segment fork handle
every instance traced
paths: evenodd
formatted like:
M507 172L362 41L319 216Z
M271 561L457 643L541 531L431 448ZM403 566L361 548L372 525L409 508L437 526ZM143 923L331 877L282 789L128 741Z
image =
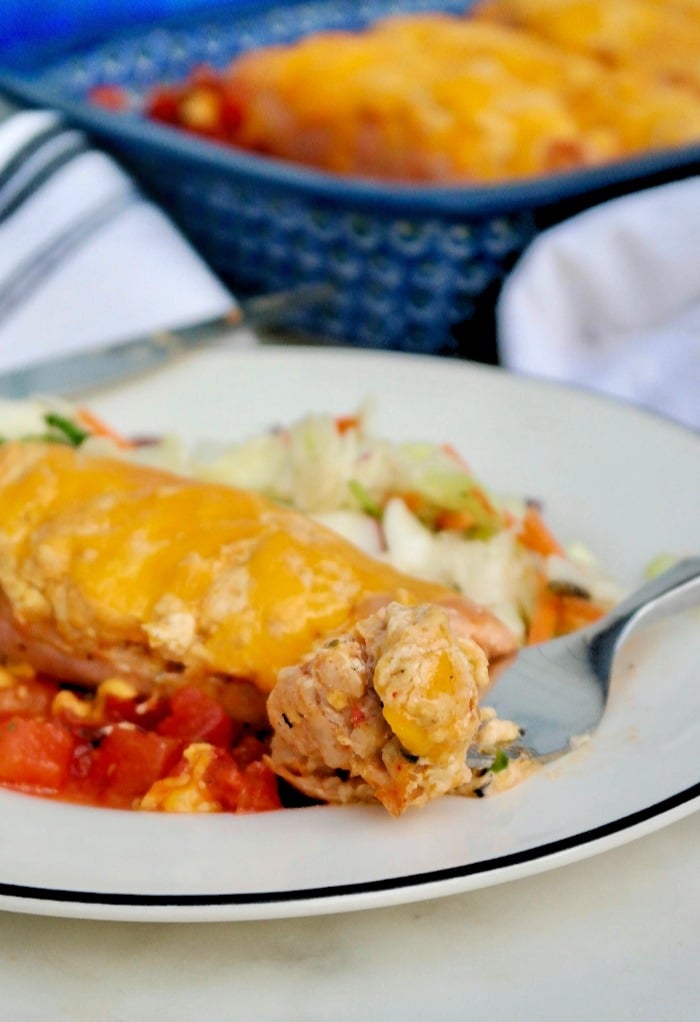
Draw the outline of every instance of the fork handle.
M650 621L693 605L698 599L700 592L700 557L692 557L680 561L673 566L654 578L617 605L611 616L615 618L628 620L634 615L643 615Z
M639 624L647 624L700 603L700 557L692 557L683 560L647 583L624 600L600 623L591 627L588 634L589 655L594 662L598 673L610 668L616 649Z

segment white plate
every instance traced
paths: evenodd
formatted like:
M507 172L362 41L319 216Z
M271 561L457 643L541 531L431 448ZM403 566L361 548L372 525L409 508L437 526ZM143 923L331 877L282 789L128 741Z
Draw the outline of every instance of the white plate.
M4 839L0 844L0 908L39 914L108 919L189 921L286 917L362 909L435 897L500 883L570 863L639 837L695 810L700 804L700 690L696 676L700 653L700 615L692 612L665 623L635 642L632 666L614 684L606 716L591 743L507 793L485 800L446 798L395 821L377 807L314 807L254 816L168 816L88 809L0 791ZM368 395L377 399L377 430L389 437L453 442L492 489L543 498L551 524L565 540L584 539L623 585L637 585L646 564L658 554L700 552L700 437L666 421L586 393L462 363L420 357L311 348L204 353L149 378L96 395L92 406L124 430L143 433L174 430L191 437L239 438L310 411L352 412Z

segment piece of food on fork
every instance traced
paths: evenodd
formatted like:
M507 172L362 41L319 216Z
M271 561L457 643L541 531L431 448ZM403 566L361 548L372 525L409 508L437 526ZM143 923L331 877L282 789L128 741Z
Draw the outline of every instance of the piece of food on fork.
M267 704L274 731L270 761L277 773L309 796L331 802L353 802L377 799L395 816L409 805L418 805L469 784L472 777L466 754L480 727L479 697L490 681L486 655L470 635L458 610L434 604L407 607L392 603L327 642L300 664L282 670Z
M479 726L478 697L488 678L488 666L512 654L517 644L509 629L490 613L441 585L414 579L369 556L313 520L245 490L184 478L121 459L100 457L59 445L36 442L7 442L0 449L0 651L62 681L92 687L109 678L122 677L144 693L200 682L217 685L223 702L233 719L259 727L269 719L275 732L270 757L274 769L302 790L330 801L380 799L392 813L463 786L470 781L464 755ZM305 719L305 699L324 711ZM327 708L335 709L342 719L330 720Z

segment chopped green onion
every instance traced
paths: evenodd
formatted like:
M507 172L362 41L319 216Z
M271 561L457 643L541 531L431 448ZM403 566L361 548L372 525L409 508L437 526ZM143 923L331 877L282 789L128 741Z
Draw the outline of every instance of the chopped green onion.
M48 426L52 427L60 431L64 435L66 440L73 446L80 446L87 438L90 434L75 423L69 419L56 413L49 412L44 415L44 420Z
M351 494L358 503L363 512L376 518L381 518L382 512L381 506L377 503L358 480L350 479L347 484Z
M673 566L677 562L678 558L669 554L659 554L647 566L645 572L645 578L651 580Z
M509 758L503 749L499 749L496 753L494 760L490 768L492 773L499 773L508 767L509 763Z

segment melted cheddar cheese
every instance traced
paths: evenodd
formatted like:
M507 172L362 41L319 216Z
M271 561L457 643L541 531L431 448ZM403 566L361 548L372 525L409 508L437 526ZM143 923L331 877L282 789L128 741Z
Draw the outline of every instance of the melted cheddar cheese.
M568 6L561 0L544 4L548 16L537 17L537 4L506 0L487 17L455 17L435 13L391 17L359 32L320 32L289 45L263 48L240 55L225 73L226 90L240 116L229 139L233 144L340 173L355 173L372 177L436 181L491 181L601 163L646 150L674 146L700 139L700 102L681 74L660 74L650 55L673 39L668 59L699 71L698 31L684 34L662 18L660 5L649 4L657 14L638 57L611 66L583 45L569 47L569 35L577 35L581 10L582 37L594 37L601 19L611 23L613 15L588 3L570 4L564 22L571 31L557 30L556 12ZM533 16L520 28L519 7L531 7Z
M586 55L615 68L633 68L656 79L675 83L682 82L700 91L700 3L696 0L487 0L476 10L479 15L525 30L551 42L563 50Z
M437 584L415 580L368 556L317 523L247 491L185 479L123 461L88 456L59 445L9 443L0 448L0 587L15 625L37 639L48 640L75 657L102 659L124 674L124 656L150 663L154 672L172 669L250 680L264 692L272 688L280 668L297 662L318 640L366 612L368 600L394 600L407 605L443 600L451 593Z

